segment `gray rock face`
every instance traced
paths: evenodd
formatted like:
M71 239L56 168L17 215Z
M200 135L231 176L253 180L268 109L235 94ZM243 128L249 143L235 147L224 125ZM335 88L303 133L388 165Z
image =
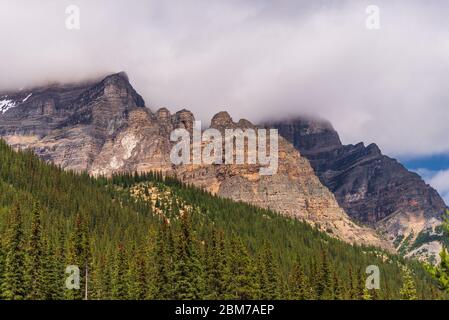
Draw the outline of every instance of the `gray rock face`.
M8 94L17 103L0 115L0 136L16 148L30 148L44 159L71 170L88 172L93 175L109 175L120 172L159 170L175 175L181 180L206 189L221 196L275 210L284 215L306 220L345 241L389 248L389 244L378 236L372 229L356 225L339 206L333 194L321 183L307 160L285 139L279 138L279 172L272 176L260 176L259 165L188 164L176 166L170 162L170 152L174 144L170 139L170 133L177 128L192 129L194 117L190 111L182 110L172 115L165 107L153 113L134 90L123 73L106 77L101 81L69 86L56 86L32 90L28 92ZM227 128L255 128L247 119L234 122L229 114L221 112L213 117L211 126L220 130ZM29 100L23 100L31 93Z
M92 165L95 157L101 149L106 140L114 136L117 130L126 124L129 114L133 110L144 108L144 102L140 95L133 89L124 73L109 76L100 81L73 85L58 85L30 90L24 92L3 94L13 101L15 106L0 115L0 134L7 142L16 147L34 149L39 156L46 160L59 164L64 168L68 168L79 171L86 170ZM24 96L28 97L25 102Z
M330 123L326 121L299 118L265 125L277 128L280 134L289 141L308 159L322 183L328 187L335 195L339 203L351 217L386 233L391 242L401 251L406 252L419 249L422 244L434 240L442 220L442 215L446 209L445 203L435 190L425 183L418 174L409 171L397 161L382 154L377 145L373 144L366 146L362 143L355 145L342 145L338 135ZM437 252L425 252L433 256Z

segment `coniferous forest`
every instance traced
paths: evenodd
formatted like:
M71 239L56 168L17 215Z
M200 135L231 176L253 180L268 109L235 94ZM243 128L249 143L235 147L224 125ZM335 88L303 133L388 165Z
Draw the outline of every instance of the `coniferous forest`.
M110 178L93 178L87 175L64 171L40 160L29 151L17 152L0 141L0 299L42 299L49 300L72 299L129 299L133 300L154 299L365 299L442 299L446 296L421 264L374 248L353 246L335 239L301 221L282 217L270 211L216 197L158 173L117 175ZM365 289L366 269L370 264L380 268L380 289ZM79 271L79 283L76 274L76 267Z

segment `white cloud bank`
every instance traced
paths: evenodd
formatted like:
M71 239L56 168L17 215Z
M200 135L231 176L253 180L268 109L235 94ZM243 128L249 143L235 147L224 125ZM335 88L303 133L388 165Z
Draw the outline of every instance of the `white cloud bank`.
M319 115L332 121L346 143L377 142L385 152L394 156L426 155L449 152L448 125L449 109L449 32L447 14L449 5L442 1L384 0L375 1L380 10L381 30L371 31L365 27L366 8L372 1L233 0L127 1L83 0L57 1L1 0L0 5L0 88L17 88L54 80L66 81L77 80L110 72L127 71L132 82L152 109L165 105L173 111L185 107L191 110L202 120L206 121L219 110L228 109L235 118L244 117L254 121L286 115L310 113ZM81 31L65 30L65 7L72 4L78 5L81 11Z
M444 170L434 171L422 168L415 171L422 176L425 181L437 190L448 206L449 206L449 170Z
M435 187L448 205L449 205L449 170L444 170L446 171L441 171L436 174L429 182L431 185Z

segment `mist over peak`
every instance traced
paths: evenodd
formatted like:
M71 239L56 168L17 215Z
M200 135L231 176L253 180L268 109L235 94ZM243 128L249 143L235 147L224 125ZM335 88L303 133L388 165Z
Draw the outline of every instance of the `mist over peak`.
M236 118L246 118L254 123L287 115L315 115L329 120L340 134L344 143L377 142L387 154L395 156L417 156L449 152L447 128L449 94L442 84L448 83L449 51L447 20L444 13L449 5L438 1L376 1L380 11L380 30L367 30L365 23L369 1L264 1L210 1L206 3L195 1L113 1L76 1L80 11L80 30L67 30L65 26L67 1L44 1L36 2L4 0L0 4L0 29L4 45L0 53L0 91L47 85L51 83L75 83L95 79L124 70L129 74L130 81L153 111L163 106L174 112L184 108L191 109L197 119L207 122L224 106Z

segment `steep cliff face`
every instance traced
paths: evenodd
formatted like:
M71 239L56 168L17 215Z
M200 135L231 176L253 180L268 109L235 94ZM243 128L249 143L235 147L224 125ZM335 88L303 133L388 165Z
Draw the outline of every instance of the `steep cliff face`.
M135 91L129 83L125 74L121 73L106 77L103 81L73 85L57 85L20 92L3 94L1 99L13 100L12 107L0 115L0 135L10 144L19 148L31 148L42 158L60 165L64 168L80 171L89 169L106 140L114 136L119 128L126 125L130 111L144 108L144 101Z
M71 170L86 171L94 175L109 175L115 172L161 170L177 176L182 180L206 189L221 196L275 210L284 215L300 218L317 225L334 236L346 241L389 248L388 243L379 238L372 229L356 225L339 206L333 194L321 183L307 160L287 140L279 138L279 166L277 174L269 176L261 176L259 172L260 166L256 164L199 164L173 165L170 159L170 152L174 144L170 139L170 133L178 127L192 131L194 119L192 112L182 110L172 115L167 109L163 108L154 113L145 107L143 100L134 90L124 74L115 74L97 82L68 86L56 86L9 94L7 98L15 104L0 115L0 135L10 144L17 148L31 148L44 159ZM234 122L227 112L221 112L212 119L211 127L223 132L225 128L255 128L248 120Z
M338 135L330 123L326 121L299 118L265 125L277 128L280 134L294 145L309 161L322 182L333 192L339 203L352 218L369 225L384 233L399 251L424 256L437 256L442 246L438 240L442 218L446 205L436 191L428 185L416 174L407 170L397 161L382 154L379 148L374 144L366 146L362 143L355 145L342 145Z

